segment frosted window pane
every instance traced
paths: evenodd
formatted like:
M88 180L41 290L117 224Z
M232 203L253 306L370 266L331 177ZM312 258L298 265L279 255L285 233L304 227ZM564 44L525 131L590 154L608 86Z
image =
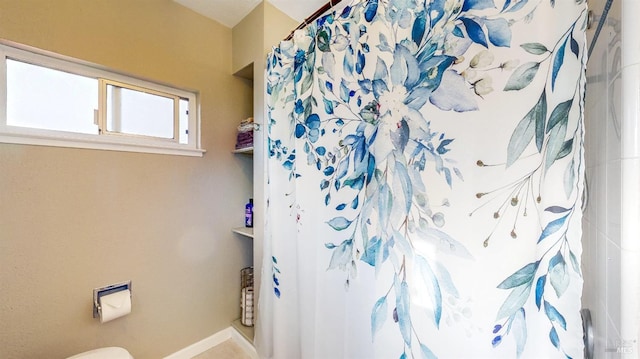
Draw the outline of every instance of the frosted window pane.
M107 85L107 131L136 135L140 135L172 139L174 136L174 99L111 85Z
M14 126L92 134L98 134L98 127L94 123L94 110L98 109L98 80L43 67L7 59L7 125Z

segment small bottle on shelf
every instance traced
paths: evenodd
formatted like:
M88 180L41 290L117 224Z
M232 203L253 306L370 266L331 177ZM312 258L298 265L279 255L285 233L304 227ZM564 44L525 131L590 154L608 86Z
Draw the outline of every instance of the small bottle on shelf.
M253 226L253 200L251 197L245 207L245 227L252 228Z

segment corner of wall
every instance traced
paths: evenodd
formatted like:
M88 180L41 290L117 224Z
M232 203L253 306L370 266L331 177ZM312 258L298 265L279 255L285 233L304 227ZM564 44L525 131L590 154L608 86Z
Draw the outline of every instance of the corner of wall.
M236 73L253 63L263 47L261 33L263 33L265 28L264 14L265 12L265 3L264 1L259 4L232 29L232 73Z
M263 42L263 49L265 54L271 51L272 47L278 44L283 39L286 37L298 26L299 22L290 17L268 2L265 2L264 11L264 24L265 28Z

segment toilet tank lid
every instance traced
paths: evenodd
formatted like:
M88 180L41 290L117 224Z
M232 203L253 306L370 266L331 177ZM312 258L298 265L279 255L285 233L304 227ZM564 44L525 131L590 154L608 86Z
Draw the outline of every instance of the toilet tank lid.
M104 348L101 348L81 353L68 358L66 359L133 359L133 358L128 351L122 348L118 347L108 347Z

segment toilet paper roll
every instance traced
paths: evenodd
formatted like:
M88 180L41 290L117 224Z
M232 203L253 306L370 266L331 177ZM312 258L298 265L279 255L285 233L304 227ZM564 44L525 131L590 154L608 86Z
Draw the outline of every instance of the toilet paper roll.
M131 295L129 290L124 290L102 296L99 299L101 308L100 315L100 322L104 323L131 313Z

